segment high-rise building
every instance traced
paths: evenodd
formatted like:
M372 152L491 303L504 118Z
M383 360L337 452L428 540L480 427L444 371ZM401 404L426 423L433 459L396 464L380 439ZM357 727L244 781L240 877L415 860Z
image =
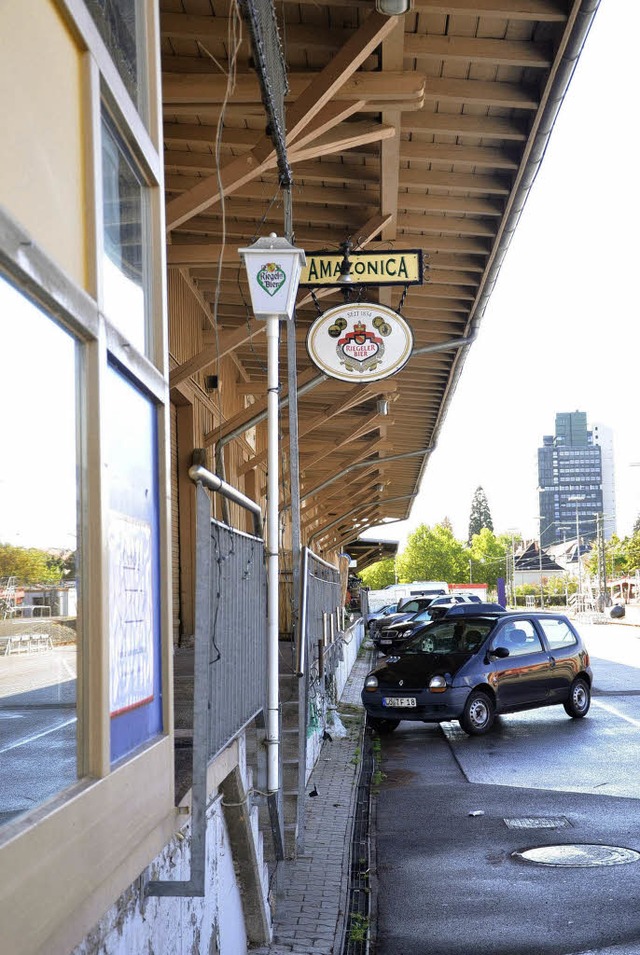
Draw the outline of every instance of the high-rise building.
M538 481L541 545L545 547L566 539L579 536L585 544L596 538L600 515L605 514L605 536L610 537L615 529L615 505L613 473L613 444L611 430L602 424L588 430L586 412L575 411L568 413L557 413L555 420L555 434L543 436L543 446L538 449Z
M609 539L616 531L616 506L613 432L611 428L601 423L594 423L592 429L594 444L601 448L602 482L605 539Z

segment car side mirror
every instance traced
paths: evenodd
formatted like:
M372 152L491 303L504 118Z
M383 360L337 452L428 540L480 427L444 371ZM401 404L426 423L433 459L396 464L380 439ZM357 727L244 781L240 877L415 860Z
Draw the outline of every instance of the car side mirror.
M509 657L510 653L509 649L503 646L499 646L489 651L489 654L500 659L504 659Z

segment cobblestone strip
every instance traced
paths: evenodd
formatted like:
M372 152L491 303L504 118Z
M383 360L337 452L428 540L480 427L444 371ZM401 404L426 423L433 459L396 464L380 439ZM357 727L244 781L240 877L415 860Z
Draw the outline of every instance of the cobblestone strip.
M358 753L363 723L360 695L363 680L370 667L368 651L363 651L356 660L341 697L338 712L345 706L356 707L351 714L342 713L343 722L348 732L346 737L324 742L306 789L306 815L304 841L304 855L284 864L281 895L274 925L274 940L270 947L252 951L252 955L339 955L345 925L350 873L350 853L356 793L360 769Z

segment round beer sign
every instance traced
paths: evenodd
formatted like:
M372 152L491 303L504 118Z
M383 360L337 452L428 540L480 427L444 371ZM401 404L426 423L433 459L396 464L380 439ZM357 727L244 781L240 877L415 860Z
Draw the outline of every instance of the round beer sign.
M380 380L394 375L404 366L411 354L413 346L413 336L410 328L402 316L386 306L374 303L360 302L335 307L322 314L310 327L307 338L307 349L312 362L329 377L349 382L368 382Z

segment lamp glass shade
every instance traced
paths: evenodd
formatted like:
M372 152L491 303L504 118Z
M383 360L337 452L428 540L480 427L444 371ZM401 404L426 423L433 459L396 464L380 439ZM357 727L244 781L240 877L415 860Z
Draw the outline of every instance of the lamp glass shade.
M259 239L251 246L238 250L244 261L248 279L253 311L256 318L261 319L276 315L281 318L288 319L292 317L302 267L306 262L304 251L293 246L284 238L273 235Z

